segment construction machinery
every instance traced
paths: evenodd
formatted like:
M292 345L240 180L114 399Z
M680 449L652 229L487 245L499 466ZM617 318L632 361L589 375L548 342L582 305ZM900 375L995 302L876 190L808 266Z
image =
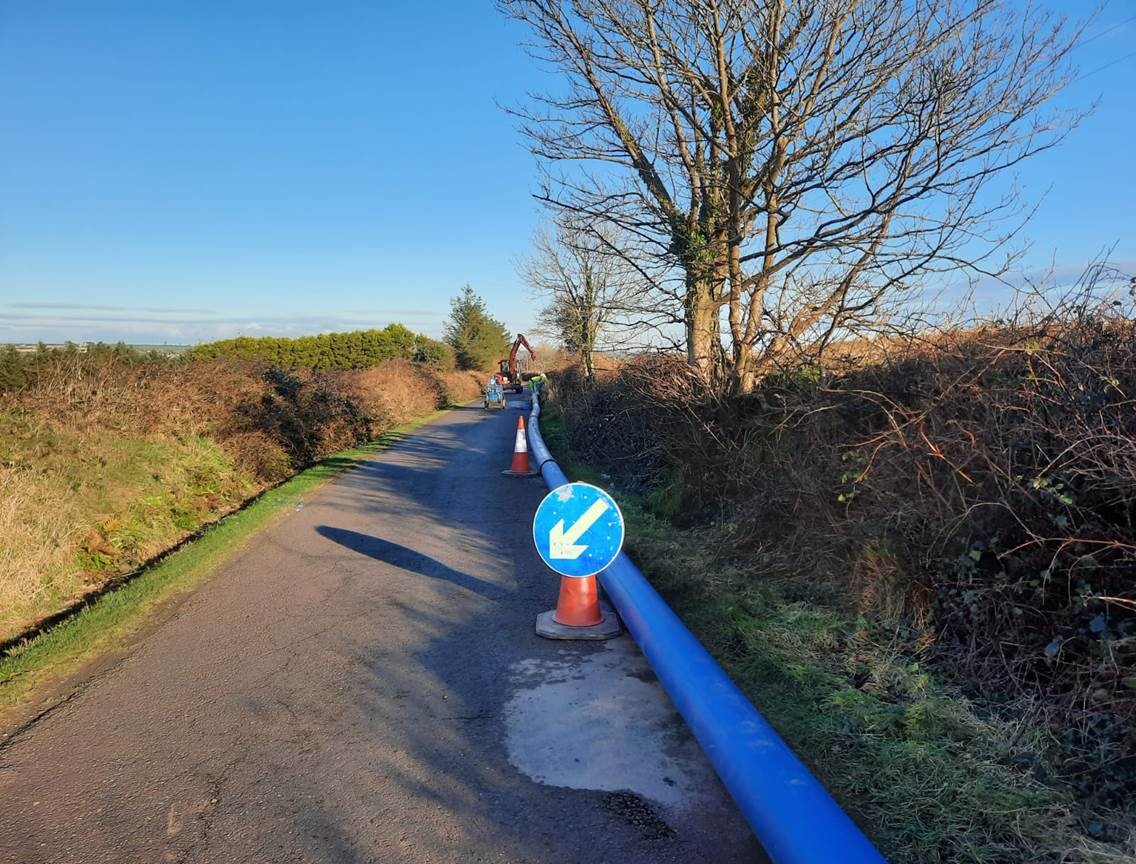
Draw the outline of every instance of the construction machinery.
M495 374L489 379L484 392L484 398L483 402L485 410L494 409L504 409L507 405L504 389L502 383L498 380L499 376Z
M517 334L510 351L508 358L499 360L499 370L495 376L507 392L522 392L524 380L523 374L518 367L518 354L522 344L534 361L537 357L536 353L523 334Z

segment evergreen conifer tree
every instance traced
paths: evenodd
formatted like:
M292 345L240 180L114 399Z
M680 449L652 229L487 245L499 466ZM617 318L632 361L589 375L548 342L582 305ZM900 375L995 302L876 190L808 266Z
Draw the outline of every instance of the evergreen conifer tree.
M508 332L503 324L489 315L484 302L473 290L471 286L466 285L461 294L451 300L451 310L450 319L445 328L444 341L454 349L458 368L472 370L488 370L494 368L496 363L508 350Z

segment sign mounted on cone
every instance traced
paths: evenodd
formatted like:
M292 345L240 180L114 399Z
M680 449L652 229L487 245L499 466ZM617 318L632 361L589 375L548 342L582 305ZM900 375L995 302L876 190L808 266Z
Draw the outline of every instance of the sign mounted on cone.
M533 535L537 551L548 566L561 575L572 577L586 577L594 575L608 567L620 553L625 534L623 517L615 501L602 489L587 483L575 482L554 489L543 499L534 516Z

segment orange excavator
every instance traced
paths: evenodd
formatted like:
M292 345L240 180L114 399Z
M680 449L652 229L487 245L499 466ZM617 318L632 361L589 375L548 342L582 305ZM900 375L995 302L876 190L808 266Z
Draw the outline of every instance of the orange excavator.
M519 392L523 390L523 374L518 367L518 355L521 345L525 347L533 360L538 356L523 334L518 334L512 345L508 358L499 360L499 369L495 377L507 391Z

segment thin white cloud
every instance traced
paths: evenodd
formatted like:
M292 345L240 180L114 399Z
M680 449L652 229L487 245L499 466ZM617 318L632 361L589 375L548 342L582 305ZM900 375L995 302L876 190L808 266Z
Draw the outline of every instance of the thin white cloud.
M390 322L395 321L431 320L437 316L414 318L390 313L370 319L306 315L258 317L254 319L232 316L215 316L174 319L150 316L117 316L55 315L0 312L0 321L51 325L58 324L86 324L98 326L128 324L215 325L254 323L258 325L309 325L313 322L332 322L339 325L360 326L369 326L376 321Z
M351 309L343 310L343 313L349 315L372 316L376 315L387 316L426 317L435 317L439 314L438 310L422 309Z
M146 312L163 314L208 314L213 310L191 307L161 306L147 306L141 307L54 302L23 301L19 302L10 302L6 304L9 308L36 310L61 310L107 312Z
M441 336L441 315L411 316L389 313L363 319L344 315L242 316L224 316L167 318L155 316L96 316L92 315L7 313L0 309L0 325L8 342L117 341L151 344L171 343L178 344L195 343L243 335L292 337L330 332L380 328L396 322L433 337Z

